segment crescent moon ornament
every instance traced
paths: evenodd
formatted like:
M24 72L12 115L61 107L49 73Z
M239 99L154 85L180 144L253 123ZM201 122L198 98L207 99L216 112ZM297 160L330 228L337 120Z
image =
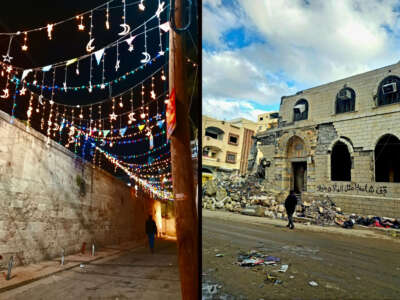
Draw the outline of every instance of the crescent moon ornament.
M145 9L145 5L143 3L144 0L141 0L140 4L138 6L140 10L144 11Z
M86 47L86 51L88 52L92 52L94 49L95 47L91 44L94 42L94 38L90 39L90 40Z
M157 17L158 18L160 18L160 15L161 13L164 9L165 2L161 2L163 3L160 3L158 8L155 14Z
M146 57L139 62L143 63L147 63L149 62L151 58L149 53L147 52L142 52L142 54Z
M53 130L56 131L61 127L56 123L55 122Z
M8 88L4 89L3 88L3 93L5 94L1 95L1 98L5 98L4 99L9 97L9 89Z
M106 145L106 141L104 139L100 145L101 147L102 145L102 147Z
M129 25L125 23L126 24L120 24L120 25L123 29L124 30L117 35L123 36L127 35L130 31L130 25Z
M42 102L43 97L41 94L38 99L39 102L42 106L43 104L43 100Z

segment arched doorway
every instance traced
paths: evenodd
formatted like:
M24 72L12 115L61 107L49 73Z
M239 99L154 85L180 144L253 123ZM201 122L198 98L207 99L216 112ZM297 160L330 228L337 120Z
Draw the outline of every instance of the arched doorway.
M299 136L294 136L289 139L287 146L287 157L289 165L288 167L291 169L290 184L290 189L293 189L298 195L302 192L307 190L307 160L308 152L305 145L303 140Z
M388 134L381 137L376 145L375 150L375 176L376 182L400 182L400 141L395 135Z
M351 181L351 170L352 162L350 153L348 148L346 144L338 140L332 148L331 157L331 181Z

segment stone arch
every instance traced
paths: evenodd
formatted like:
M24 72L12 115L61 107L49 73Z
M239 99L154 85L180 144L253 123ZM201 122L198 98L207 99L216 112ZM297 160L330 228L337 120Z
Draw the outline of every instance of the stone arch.
M341 137L334 139L330 144L328 148L329 153L331 153L334 146L337 142L341 142L346 145L351 156L352 157L354 157L354 151L353 146L351 140L346 137L341 136Z
M309 148L306 144L304 140L304 139L297 135L294 135L287 139L287 140L285 144L285 150L286 158L290 159L295 158L307 158L307 157L310 153Z
M331 168L330 172L332 181L351 181L351 172L353 161L351 154L349 150L349 146L344 139L340 139L335 142L333 146L330 154Z
M310 155L311 153L311 148L308 142L307 143L308 140L305 132L294 132L292 133L287 133L282 136L278 141L278 145L279 149L284 157L287 157L287 153L288 145L289 141L294 137L296 137L302 140L303 141L308 154Z
M385 134L380 137L375 145L374 154L375 176L375 182L400 182L400 139L396 135L392 134Z

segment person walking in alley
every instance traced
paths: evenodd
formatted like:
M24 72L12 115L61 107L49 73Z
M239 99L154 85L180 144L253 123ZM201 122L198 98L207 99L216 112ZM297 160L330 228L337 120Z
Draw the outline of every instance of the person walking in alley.
M157 233L157 227L155 222L152 218L152 215L149 215L149 217L147 221L146 222L146 233L148 237L149 246L152 254L153 252L154 254L154 242L155 236Z
M288 196L285 201L285 206L288 217L288 223L287 228L288 226L291 230L292 229L294 228L293 219L293 214L295 210L297 203L297 198L293 190L291 190L289 195Z

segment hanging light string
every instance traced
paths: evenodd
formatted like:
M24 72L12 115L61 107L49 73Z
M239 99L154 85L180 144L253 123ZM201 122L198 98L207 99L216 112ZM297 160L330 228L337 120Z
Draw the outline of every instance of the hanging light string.
M137 71L142 70L149 64L151 64L151 62L146 63L146 64L139 66L132 70L127 72L123 75L107 82L106 83L102 82L101 84L96 84L92 85L92 88L98 88L103 89L106 87L119 82L123 80L126 80L128 76L134 75ZM42 84L43 85L35 84L35 79L32 83L24 79L23 81L26 86L27 86L49 90L56 89L54 90L59 90L63 91L71 90L76 91L89 88L85 85L72 87L67 87L67 90L66 90L64 86L60 87L62 86L55 85L54 88L50 86ZM20 79L15 76L12 79L12 81L19 82L22 80ZM154 58L153 57L152 62L154 62L159 58L162 56L158 56ZM46 73L45 71L44 74Z
M24 68L17 66L12 66L17 70L21 70L32 69L33 71L38 70L42 70L43 68L50 67L57 67L68 65L87 58L94 54L93 53L92 51L91 53L87 53L81 56L57 62L50 65L37 67L33 68ZM124 42L129 39L126 35L131 35L142 27L145 28L146 24L156 18L155 14L148 19L140 25L135 28L123 36L103 47L98 49L103 49L105 50L110 49L114 47L119 43ZM147 34L148 31L152 31L157 29L159 28L158 24L157 26L151 27L149 30L146 26L146 30L142 32L137 33L135 36L136 37ZM8 65L4 62L0 63Z
M119 160L116 159L108 154L103 150L100 148L96 146L96 149L101 153L102 153L105 158L125 172L129 177L135 180L138 184L144 188L149 190L150 192L164 200L173 200L173 196L170 192L165 190L161 191L155 188L150 182L139 177L133 173L126 167L121 164Z
M105 151L103 151L107 153L110 155L114 156L119 159L125 159L123 160L129 159L133 159L143 157L155 152L163 149L169 146L169 139L167 142L161 145L160 146L142 153L137 154L123 155L111 154Z
M143 168L155 166L159 164L170 162L170 153L169 151L167 152L159 155L158 158L154 159L155 160L151 163L138 164L123 162L125 161L121 161L121 164L128 166L128 167ZM163 157L168 157L164 159L163 158Z
M84 16L88 14L92 11L97 11L110 9L114 9L122 7L122 5L112 6L110 7L109 5L114 2L119 1L117 0L111 0L109 1L89 10L86 11L82 13L78 13L77 15L80 16ZM1 32L0 35L18 36L19 35L23 32L29 33L36 32L44 30L47 30L48 26L47 25L45 26L39 27L27 30L23 30L15 32ZM52 23L53 27L72 21L76 19L76 15L63 20L62 20L58 22ZM132 6L140 3L142 1L137 1L126 4L126 6Z
M164 65L155 70L155 71L138 83L126 90L118 94L111 97L107 97L107 98L102 100L98 100L89 104L81 104L73 105L60 103L53 100L57 105L69 107L76 107L77 105L86 106L97 105L102 104L111 100L112 100L112 97L119 97L125 95L139 86L144 82L158 73L163 70L163 67L167 64L164 64ZM40 90L41 88L41 93L42 99L49 100L43 96L43 90L47 87L43 84L44 80L41 85L39 85ZM29 88L33 86L27 82L26 85L31 93L35 95L35 96L39 96L36 92L33 91ZM20 80L18 78L14 77L14 78L9 81L15 83L16 83L20 84ZM116 79L110 82L113 82L127 79L126 78L126 75L124 75L119 78L121 79ZM132 74L136 72L140 67L135 70L134 70Z

